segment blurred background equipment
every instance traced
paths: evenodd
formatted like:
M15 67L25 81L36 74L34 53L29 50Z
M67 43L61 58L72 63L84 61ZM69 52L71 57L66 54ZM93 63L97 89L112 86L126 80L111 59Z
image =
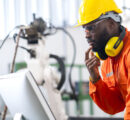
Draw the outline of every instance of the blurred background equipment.
M58 90L59 89L61 89L62 85L64 84L65 78L65 71L64 64L60 58L53 55L50 55L50 57L57 58L58 61L59 59L59 62L62 68L61 69L63 73L62 74L61 80L60 82L59 77L55 71L50 67L48 62L49 58L49 54L45 51L45 46L43 36L44 33L43 33L46 28L44 28L45 26L44 22L41 18L37 19L36 20L34 16L34 22L32 22L27 28L26 26L21 28L20 27L21 31L18 35L16 33L13 40L18 44L18 46L25 50L27 50L30 54L30 58L31 59L27 60L27 67L35 77L38 85L43 85L47 92L48 98L49 103L55 115L57 120L61 120L62 119L67 120L67 116L65 113L65 111L62 104L60 93ZM19 45L16 41L17 36L27 40L28 46L30 49L24 47ZM60 84L56 87L52 84ZM14 62L11 64L15 64ZM6 112L5 110L4 115ZM41 41L38 40L42 39L41 40ZM53 99L54 97L55 99L55 100ZM54 110L57 109L57 111ZM5 117L2 118L5 119ZM4 40L6 40L5 38Z
M63 85L65 81L65 67L63 62L61 58L60 60L60 57L51 54L50 57L51 58L55 58L58 62L60 66L60 69L62 73L61 78L61 80L59 80L59 77L55 71L50 67L48 62L49 58L49 54L45 51L45 42L43 37L52 34L51 32L45 33L43 32L47 29L46 24L41 18L36 19L34 14L34 21L28 26L22 26L20 29L20 30L19 34L15 33L13 39L14 37L14 42L16 42L17 44L16 45L21 48L25 50L30 53L30 59L29 59L26 61L27 65L27 67L35 77L38 85L43 85L47 92L48 98L49 103L52 109L52 110L56 116L56 119L58 120L62 119L67 120L67 115L65 115L65 112L62 103L60 93L58 90L60 90ZM19 37L24 39L27 40L28 45L29 49L25 47L21 46L19 46L19 42L17 43L16 38L18 37L19 39ZM71 35L63 28L55 28L53 25L53 28L49 28L49 30L54 29L57 31L58 29L63 31L64 32L70 37L74 45L75 45L74 42L75 43ZM71 74L72 68L74 64L75 57L76 53L73 58L72 64L71 65L69 77L71 85ZM1 47L3 46L5 42L9 35L5 38ZM6 111L5 109L3 120L5 119ZM12 64L14 65L15 63L15 59L14 59ZM58 84L56 88L53 83ZM16 49L15 53L18 53L16 48L15 51ZM76 47L74 46L75 48L74 54L76 50ZM75 90L74 89L73 94L75 94ZM16 58L16 54L14 55ZM53 99L54 97L55 99L55 100ZM7 109L7 107L4 108ZM57 109L57 111L54 110Z

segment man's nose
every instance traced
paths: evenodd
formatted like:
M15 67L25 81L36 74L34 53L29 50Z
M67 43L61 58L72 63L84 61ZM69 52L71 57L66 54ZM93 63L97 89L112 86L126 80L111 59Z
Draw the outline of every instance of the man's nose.
M91 36L91 34L89 30L85 30L86 36L86 38L90 38Z

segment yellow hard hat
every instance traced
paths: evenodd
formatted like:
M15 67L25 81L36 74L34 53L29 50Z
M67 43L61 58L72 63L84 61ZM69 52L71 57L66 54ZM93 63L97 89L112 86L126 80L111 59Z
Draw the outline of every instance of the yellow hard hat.
M83 0L80 6L79 10L79 14L78 25L75 26L80 26L91 22L95 20L101 16L101 15L106 13L107 12L113 11L117 13L121 13L123 12L119 9L114 1L115 0Z

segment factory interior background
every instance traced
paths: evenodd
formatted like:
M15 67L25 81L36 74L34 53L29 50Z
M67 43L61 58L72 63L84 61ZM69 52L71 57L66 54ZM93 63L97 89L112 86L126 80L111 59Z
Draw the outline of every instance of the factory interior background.
M36 18L41 17L45 21L46 25L46 29L48 29L47 27L51 26L63 28L71 35L74 41L75 47L69 35L62 30L51 30L52 34L48 35L44 37L45 44L44 48L47 53L56 55L62 58L66 66L66 79L64 84L60 92L64 91L71 92L71 90L68 76L70 71L70 65L74 62L74 66L71 73L72 84L76 86L78 84L83 83L85 87L84 94L88 96L88 90L89 74L85 65L85 52L89 46L85 38L85 33L82 27L74 27L77 23L78 15L78 11L81 1L82 0L0 0L0 44L2 44L5 37L9 34L8 38L0 49L0 75L4 75L10 73L10 67L12 62L15 49L14 34L18 33L18 29L13 30L16 26L23 25L28 26L33 20L34 14ZM99 109L97 105L95 105L89 97L86 97L79 100L83 103L80 104L78 110L77 108L75 100L66 100L63 98L64 107L67 115L72 116L83 116L87 117L91 116L98 117L123 117L124 112L114 115L110 115L105 113ZM130 30L130 0L115 0L118 6L122 9L123 13L121 15L123 19L122 24ZM22 63L26 62L29 58L29 53L19 47L18 50L16 59L16 63ZM5 103L0 96L0 114L4 109ZM27 47L27 41L21 38L19 44L23 46ZM49 62L52 67L57 62L51 59ZM79 90L77 87L77 93ZM10 114L9 110L7 114ZM75 56L75 61L73 60Z

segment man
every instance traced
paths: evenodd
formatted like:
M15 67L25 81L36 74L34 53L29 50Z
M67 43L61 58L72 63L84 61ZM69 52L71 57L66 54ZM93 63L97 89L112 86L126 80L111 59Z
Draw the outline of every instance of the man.
M88 70L90 74L90 84L89 88L90 93L89 93L95 103L105 112L110 114L114 114L122 111L126 108L125 114L124 116L124 120L130 120L130 32L125 28L121 25L121 18L118 14L122 12L121 11L117 6L114 1L115 0L83 0L79 10L79 15L78 26L82 26L85 30L87 40L90 46L86 53L85 62ZM100 59L103 61L101 67L101 75L99 72L98 68L100 65ZM97 54L95 55L90 55L91 51L92 51Z

